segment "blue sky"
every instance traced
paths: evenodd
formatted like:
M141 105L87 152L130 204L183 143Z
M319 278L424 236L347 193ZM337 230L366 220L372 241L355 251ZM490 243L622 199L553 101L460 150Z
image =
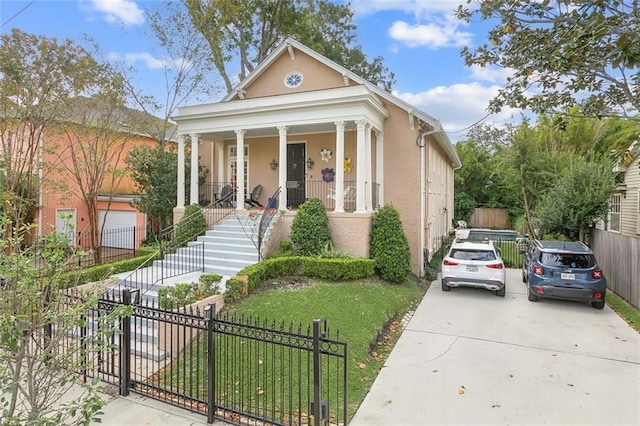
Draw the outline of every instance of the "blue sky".
M478 47L484 40L488 27L487 23L464 24L453 16L453 12L463 0L352 0L351 4L363 51L370 57L383 56L385 65L396 75L394 94L440 120L453 142L463 137L467 128L485 117L487 103L496 93L507 74L503 69L466 68L459 52L463 46ZM105 55L126 60L137 69L139 78L133 84L149 91L162 84L165 75L158 67L162 62L148 33L144 9L158 6L158 1L108 0L3 0L0 4L0 19L3 35L15 27L27 32L60 39L69 38L83 45L83 33L97 41ZM499 123L509 121L515 112L508 110L497 116L489 116L484 121Z

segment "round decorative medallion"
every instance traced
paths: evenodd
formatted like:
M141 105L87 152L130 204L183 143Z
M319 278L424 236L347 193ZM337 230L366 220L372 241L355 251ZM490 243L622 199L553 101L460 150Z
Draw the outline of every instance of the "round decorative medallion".
M284 79L284 83L286 87L293 88L298 87L303 81L303 77L302 73L295 71L286 75Z

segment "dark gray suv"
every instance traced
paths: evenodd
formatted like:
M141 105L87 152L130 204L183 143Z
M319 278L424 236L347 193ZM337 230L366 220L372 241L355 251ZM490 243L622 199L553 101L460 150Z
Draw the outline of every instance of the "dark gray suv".
M531 242L523 258L522 275L523 282L528 283L528 301L537 301L540 297L581 301L588 301L595 309L603 309L605 304L606 286L606 279L591 250L583 242L573 242L537 240Z

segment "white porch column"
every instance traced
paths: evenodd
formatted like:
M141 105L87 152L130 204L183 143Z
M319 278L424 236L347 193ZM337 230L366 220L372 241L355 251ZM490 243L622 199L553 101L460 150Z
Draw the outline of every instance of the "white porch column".
M216 180L220 183L225 181L224 174L224 144L221 142L217 142L215 145L217 164L217 175ZM221 188L217 188L215 189L221 190Z
M185 135L180 135L178 140L177 165L177 197L176 204L177 208L184 208L185 204Z
M236 182L237 186L236 197L236 210L244 210L245 190L244 161L245 163L244 152L244 136L246 132L245 130L236 130L235 132L237 136L236 147Z
M371 127L372 126L368 125L365 134L365 144L366 166L366 183L365 202L365 206L367 211L372 211L372 193L373 189L372 174L372 146L371 131Z
M199 156L199 134L190 134L191 144L191 157L190 180L190 197L189 204L198 204L199 200L198 176Z
M344 212L344 140L345 122L341 121L334 123L336 127L336 173L335 182L336 194L334 211L339 212Z
M357 186L356 195L356 212L366 212L366 199L365 195L366 185L366 166L367 168L366 159L366 133L368 125L366 120L359 120L356 122L357 126L357 142L356 165L357 169L356 174L356 188Z
M377 198L379 206L384 206L384 139L384 133L381 131L375 131L376 141L376 181L378 184L378 189Z
M287 203L288 205L286 184L287 174L287 138L288 126L279 126L277 127L279 134L279 159L278 184L281 189L279 200L280 201L279 208L281 210L287 209Z

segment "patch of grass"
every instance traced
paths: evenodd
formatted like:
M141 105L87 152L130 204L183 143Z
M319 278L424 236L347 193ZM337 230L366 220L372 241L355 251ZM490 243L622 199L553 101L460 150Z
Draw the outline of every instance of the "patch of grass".
M606 294L606 301L609 306L616 312L632 327L637 331L640 332L640 311L613 292L609 290Z
M295 289L263 291L239 302L231 308L235 314L271 319L277 322L311 324L315 318L326 318L329 330L339 330L338 340L347 342L349 354L348 367L348 402L350 419L371 386L395 340L393 332L399 326L392 321L410 310L420 301L425 291L424 287L408 280L400 284L390 284L378 279L368 279L354 282L336 282L314 281L312 285ZM376 341L381 345L376 347Z
M325 318L331 339L348 343L347 362L348 388L347 415L351 418L367 393L401 331L400 321L406 312L416 307L427 289L419 283L408 280L398 284L390 284L374 278L345 282L334 282L295 277L282 277L271 281L271 288L259 291L238 302L224 306L227 313L238 318L249 318L264 327L293 326L293 333L299 324L305 330L312 325L314 319ZM218 397L223 405L233 401L245 411L260 404L263 389L269 390L274 401L279 401L291 395L304 401L309 395L306 369L281 372L275 370L261 369L265 376L255 374L260 365L294 365L299 361L291 359L297 352L285 348L267 349L267 345L251 343L248 339L228 339L216 353L219 376L216 380L220 389L233 389L231 393L224 391ZM154 380L175 385L175 390L190 395L206 395L206 340L203 336L189 344L167 370L155 376ZM333 368L326 370L332 377L330 383L336 383ZM220 333L216 339L227 339ZM302 389L297 387L297 382L305 385ZM334 408L337 400L328 402ZM332 390L331 399L336 393Z

